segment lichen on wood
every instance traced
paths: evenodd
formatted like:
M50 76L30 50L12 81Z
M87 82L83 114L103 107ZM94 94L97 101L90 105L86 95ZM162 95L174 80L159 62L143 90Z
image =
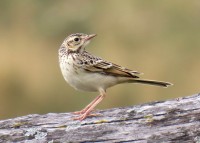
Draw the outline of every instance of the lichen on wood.
M94 117L90 117L82 121L75 121L71 119L76 116L71 113L52 113L41 115L34 114L0 121L0 142L5 142L36 143L41 142L39 143L76 142L132 142L141 143L178 142L184 143L193 142L200 143L200 93L192 96L184 97L172 100L162 101L157 101L150 103L128 107L108 109L109 110L101 110L95 111L101 116Z

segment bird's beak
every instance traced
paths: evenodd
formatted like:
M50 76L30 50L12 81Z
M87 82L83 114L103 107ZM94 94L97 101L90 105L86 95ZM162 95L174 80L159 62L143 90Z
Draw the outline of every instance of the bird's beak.
M85 41L88 41L95 37L97 34L90 34L92 35L88 35L85 39Z

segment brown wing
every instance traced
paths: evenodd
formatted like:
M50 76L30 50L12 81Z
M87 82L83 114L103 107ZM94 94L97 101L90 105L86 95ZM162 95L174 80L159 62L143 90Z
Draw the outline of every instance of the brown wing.
M94 72L98 72L103 74L116 76L120 77L124 77L139 78L137 75L137 74L141 74L139 72L130 70L130 69L125 68L115 64L101 60L100 62L100 60L94 64L86 66L85 67L84 69L88 71Z

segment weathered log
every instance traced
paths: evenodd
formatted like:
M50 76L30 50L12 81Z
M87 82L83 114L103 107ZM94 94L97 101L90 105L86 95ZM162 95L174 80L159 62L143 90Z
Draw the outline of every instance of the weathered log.
M76 116L70 113L51 113L44 115L29 115L12 119L4 120L0 121L0 142L41 143L77 142L116 142L157 143L163 142L164 143L170 142L181 143L191 143L193 142L200 143L200 93L192 96L171 100L154 102L145 104L122 108L118 108L96 111L101 116L87 118L83 121L75 121L71 119Z

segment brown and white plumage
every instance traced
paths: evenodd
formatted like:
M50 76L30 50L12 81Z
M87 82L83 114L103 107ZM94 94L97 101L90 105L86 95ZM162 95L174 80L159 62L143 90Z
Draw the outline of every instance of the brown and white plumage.
M65 39L61 46L59 50L59 61L61 70L64 77L67 82L73 87L78 90L89 91L99 91L100 95L97 98L81 111L75 112L82 115L76 119L82 120L86 118L93 109L105 96L106 89L112 86L123 83L139 83L159 86L166 87L173 84L166 82L140 79L139 77L140 73L115 64L110 62L106 61L99 57L97 57L85 51L85 46L89 43L92 38L96 36L95 34L89 35L80 33L76 33L69 36Z

